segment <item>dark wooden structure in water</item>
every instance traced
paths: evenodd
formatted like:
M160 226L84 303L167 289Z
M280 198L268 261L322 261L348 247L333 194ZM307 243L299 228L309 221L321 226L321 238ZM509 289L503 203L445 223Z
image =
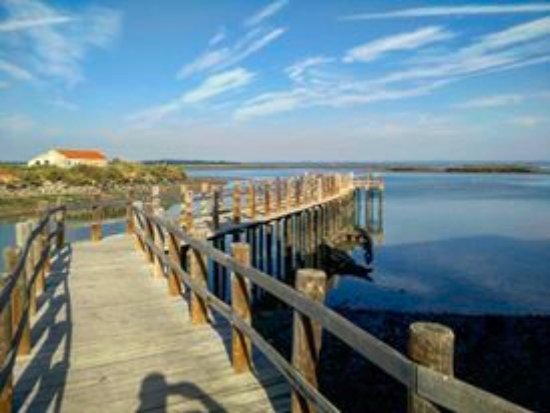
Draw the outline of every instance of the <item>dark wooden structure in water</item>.
M358 203L362 196L368 198L371 185L347 175L310 175L283 180L237 183L229 191L205 186L198 197L183 186L181 212L171 216L162 211L159 190L154 188L152 200L126 200L127 233L103 238L102 211L108 206L99 201L92 206L91 240L72 244L65 241L65 215L73 206L42 207L37 221L18 224L18 247L5 250L6 273L0 293L1 334L0 339L0 411L251 411L334 412L339 410L317 390L317 372L322 333L333 335L409 389L409 412L433 412L438 406L455 411L525 412L523 408L461 381L453 375L453 332L446 327L431 323L413 323L407 357L323 305L327 275L320 269L322 241L350 231L358 222ZM294 310L292 357L286 360L253 326L254 303L268 295ZM383 193L380 180L376 190Z

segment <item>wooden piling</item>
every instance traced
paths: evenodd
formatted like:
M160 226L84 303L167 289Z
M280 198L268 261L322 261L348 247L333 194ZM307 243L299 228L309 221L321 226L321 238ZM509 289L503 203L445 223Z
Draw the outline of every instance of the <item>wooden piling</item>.
M96 242L101 241L102 237L102 221L103 209L101 205L101 197L98 193L94 198L94 203L92 207L92 222L90 227L90 231L91 241Z
M155 245L157 249L163 253L165 252L165 245L163 237L162 230L155 222L151 222L152 228L153 240ZM152 255L154 255L153 269L153 274L155 278L160 278L164 277L164 265L160 257L156 253ZM160 215L161 211L157 209L156 215Z
M10 303L5 306L0 316L1 320L0 331L0 365L3 365L10 351L13 334L12 321L12 310L13 300L10 298ZM6 274L0 278L0 288L3 288L8 279L9 275L14 271L17 263L18 253L16 249L12 247L6 247L3 252L5 270ZM11 374L7 378L3 389L0 395L0 413L7 413L12 411L13 383L13 378ZM18 291L13 290L12 297Z
M248 208L249 218L253 221L256 217L257 212L256 211L256 202L255 185L253 180L249 180L248 185Z
M134 191L130 190L126 201L126 233L129 234L133 234L135 231L135 224L133 208L133 192Z
M275 182L276 202L276 213L279 214L282 212L282 189L281 178L277 177Z
M451 329L441 324L429 322L414 322L409 328L408 355L412 360L424 366L450 376L454 374L453 360L454 356L454 334ZM409 392L408 403L408 413L436 413L441 411L431 403L413 392Z
M177 238L172 234L168 232L168 254L170 261L174 264L178 266L182 265L181 249L180 244ZM171 296L177 296L181 295L182 290L178 275L176 271L169 269L168 272L168 294Z
M212 216L212 224L214 231L217 231L220 227L220 200L222 196L222 194L220 188L216 188L213 193Z
M27 293L27 265L25 265L15 285L11 295L11 306L12 332L16 332L20 322L24 324L20 344L17 350L17 355L26 355L30 353L31 349L31 336L29 311L25 314L25 309L28 305L29 297ZM4 258L6 265L15 267L22 251L18 244L18 248L14 249L7 248L4 253ZM16 223L16 234L25 234L25 223ZM23 321L20 320L25 316Z
M208 272L207 257L191 247L188 252L188 272L192 281L196 283L200 286L206 289L207 287L207 278ZM190 314L192 324L205 324L208 320L208 316L206 302L192 289L191 293ZM197 230L192 233L197 239L206 239L206 232Z
M313 387L317 388L318 384L316 374L321 343L321 337L322 333L320 324L312 320L295 310L294 309L293 332L292 361L293 366ZM312 300L322 303L324 300L326 292L326 274L322 271L311 269L302 269L297 272L295 285L297 290ZM310 402L300 395L298 391L293 390L291 409L292 413L314 413L316 410L314 404Z
M241 192L240 183L236 181L233 191L233 222L238 225L241 221Z
M238 317L251 324L251 306L250 285L248 279L237 273L231 273L231 302L233 313ZM232 332L232 360L233 368L236 373L240 373L250 371L252 364L252 349L250 339L241 332L237 328L233 327ZM243 243L232 243L232 252L233 256L237 262L245 266L250 266L250 245Z
M266 217L270 215L271 211L270 206L271 208L270 193L271 189L270 187L270 183L266 181L264 184L264 216Z
M60 250L63 248L65 241L65 219L66 211L67 210L63 209L55 214L56 234L55 243L56 241L56 249ZM56 204L57 208L62 205L61 199L58 197Z

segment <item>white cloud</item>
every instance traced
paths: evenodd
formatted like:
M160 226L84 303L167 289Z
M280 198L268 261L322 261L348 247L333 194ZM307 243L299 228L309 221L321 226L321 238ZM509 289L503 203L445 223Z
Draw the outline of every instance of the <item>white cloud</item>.
M234 89L239 88L246 85L252 81L254 74L243 68L239 68L214 75L208 78L200 85L197 88L186 93L182 97L182 103L197 103Z
M0 23L0 32L5 32L23 30L41 26L45 26L62 24L70 22L74 20L74 18L67 16L54 16L50 17L46 17L30 19L11 19L1 22Z
M530 13L538 13L550 11L550 4L536 3L527 3L523 4L478 5L442 6L430 7L412 8L387 12L358 14L343 17L341 20L370 20L375 19L398 18L423 17L446 16L488 15Z
M6 73L15 79L22 80L31 80L34 78L30 72L23 68L7 61L0 59L0 70Z
M510 122L514 125L525 128L532 128L541 125L549 120L545 118L540 116L524 115L526 116L519 116L511 119Z
M220 27L211 39L209 40L208 45L210 46L214 46L218 44L223 41L226 37L226 32L224 27Z
M267 31L260 29L253 29L231 47L225 47L207 51L190 63L181 68L178 74L177 78L185 78L197 73L205 71L214 71L221 70L239 63L251 55L259 51L284 34L286 30L285 28L277 28Z
M287 5L289 1L287 0L276 0L263 8L256 13L245 21L245 26L255 26L259 24L266 19L277 13Z
M349 50L343 60L344 62L349 63L358 61L365 62L369 62L390 51L407 50L413 50L428 44L448 39L453 36L451 33L438 26L430 26L412 32L393 35L378 39L353 48Z
M62 13L53 7L38 0L19 1L15 0L6 0L3 5L12 22L19 22L20 30L14 30L7 34L13 38L6 38L2 40L16 40L17 47L9 51L16 62L25 62L33 67L35 72L44 77L62 80L67 86L72 86L84 80L84 76L81 65L90 49L95 48L106 48L111 44L120 30L121 18L121 13L112 9L100 7L92 7L78 13ZM71 20L71 24L60 24L60 22L68 22L67 18ZM28 26L23 29L22 21L26 21ZM31 21L44 23L31 25ZM56 24L46 24L46 22L59 22Z
M251 118L264 116L276 113L287 112L297 108L305 104L308 98L308 94L306 90L296 89L296 90L268 93L259 96L246 102L234 112L233 116L235 120L246 120Z
M126 117L128 121L139 126L153 124L165 118L169 115L178 112L184 108L207 100L233 90L241 88L253 81L255 74L243 68L239 67L231 70L213 75L204 80L198 87L185 93L179 97L163 104L152 107Z
M305 73L315 67L329 63L333 61L334 59L322 56L316 56L312 57L309 57L299 61L287 67L285 71L289 78L296 82L303 82Z
M550 91L541 91L543 92L525 93L519 93L503 94L490 96L486 96L473 99L454 105L454 107L462 109L467 109L488 108L505 106L516 105L528 101L550 99Z

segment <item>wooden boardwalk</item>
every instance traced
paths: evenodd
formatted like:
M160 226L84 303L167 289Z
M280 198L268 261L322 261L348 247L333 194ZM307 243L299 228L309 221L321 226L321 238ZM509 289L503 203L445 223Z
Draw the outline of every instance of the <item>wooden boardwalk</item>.
M47 280L46 294L41 299L42 306L34 319L32 335L33 347L31 355L19 357L14 372L14 406L16 410L37 412L50 411L76 412L175 411L244 411L248 412L287 411L290 407L289 386L279 374L264 361L255 359L255 373L234 374L230 361L231 329L227 323L219 322L198 326L190 324L186 297L168 297L165 280L153 278L142 254L134 251L129 235L111 236L98 243L82 242L66 247L54 263L54 272Z

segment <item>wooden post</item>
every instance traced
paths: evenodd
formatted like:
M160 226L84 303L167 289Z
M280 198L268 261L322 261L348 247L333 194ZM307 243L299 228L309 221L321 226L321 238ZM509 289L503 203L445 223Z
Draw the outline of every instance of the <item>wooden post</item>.
M249 324L251 323L251 307L250 284L246 278L237 273L231 273L231 302L233 313L238 317L242 319ZM252 349L250 339L241 332L237 328L233 327L232 332L232 358L233 368L236 373L248 372L252 366ZM237 262L245 266L250 266L250 246L245 243L232 243L232 252L233 256Z
M160 187L158 185L154 185L151 189L151 193L152 211L156 215L161 208L161 206Z
M279 214L282 212L282 186L281 181L279 177L277 177L275 182L276 200L276 213Z
M321 343L321 335L322 333L320 324L312 320L295 310L294 309L293 331L292 364L298 371L313 387L317 388L317 366ZM326 292L326 274L322 271L311 269L302 269L297 271L296 280L296 289L309 298L315 301L322 303L324 300ZM292 413L312 413L316 411L315 406L297 392L293 390L291 409Z
M192 281L206 289L207 287L207 274L208 270L207 261L207 257L191 247L188 252L188 272ZM191 292L191 301L190 306L191 320L192 324L203 324L207 322L208 318L206 302L192 289ZM206 232L202 231L197 231L192 234L199 239L206 239Z
M213 194L212 212L211 210L212 218L212 226L215 232L216 231L220 228L220 199L222 195L221 191L219 187L215 187Z
M64 209L55 214L56 230L57 235L56 236L56 249L60 250L63 248L65 241L65 216L66 210ZM56 203L56 206L61 206L62 204L61 200L59 197Z
M248 191L248 207L249 211L250 219L253 220L256 218L256 200L255 189L255 185L253 180L249 180Z
M151 223L152 227L152 233L155 246L157 250L159 250L161 254L165 254L165 244L162 235L162 229L156 223L152 221ZM153 274L155 278L160 278L164 277L164 265L160 256L155 252L153 252L154 257L153 268ZM157 216L161 216L161 211L157 210L155 214Z
M264 184L264 216L266 216L266 217L270 215L270 184L267 180Z
M126 233L129 234L133 234L135 230L135 225L133 207L133 192L131 189L128 194L128 197L126 203Z
M238 225L241 221L241 193L240 182L236 182L233 191L233 222Z
M168 232L168 252L170 261L176 265L181 267L181 250L179 240L175 236ZM173 270L169 268L168 271L168 292L170 296L177 296L181 295L182 290L178 274Z
M95 242L99 242L102 238L102 208L100 204L101 200L100 194L94 197L94 204L92 207L92 221L90 229L91 231L91 240Z
M290 179L286 179L285 182L285 211L289 211L292 207L291 198L292 200L292 180Z
M24 266L20 275L12 292L11 299L12 332L16 332L20 322L24 325L20 344L17 350L17 355L25 355L30 353L31 347L31 335L29 311L22 322L23 313L29 299L27 292L27 266ZM22 251L19 247L17 249L13 249L9 252L4 252L4 257L6 264L15 266ZM24 234L25 230L25 223L18 223L16 226L16 234L20 233Z
M11 305L14 303L11 296L10 301L4 308L1 315L0 334L0 365L3 365L11 349L11 344L13 331L12 326L12 312ZM3 252L4 264L7 275L0 278L0 288L3 288L9 276L15 269L17 263L18 255L17 250L12 247L6 247ZM7 413L12 411L13 381L12 375L10 374L0 395L0 413ZM12 295L17 292L14 288Z
M185 197L186 197L185 208L186 208L185 213L184 221L182 227L189 232L192 231L194 222L194 215L193 206L194 196L193 191L189 190L188 190Z
M26 283L30 291L28 296L30 317L31 316L35 315L37 311L36 292L36 283L33 279L37 258L35 255L36 251L35 247L36 239L29 245L29 251L25 263ZM23 252L23 250L32 232L34 225L34 221L27 221L22 224L24 229L23 244L18 244Z
M411 359L419 364L447 375L451 377L454 373L453 363L454 351L454 334L451 329L441 324L429 322L414 322L409 328L408 355ZM408 403L408 413L435 413L441 411L427 400L423 399L413 392L409 392Z
M187 206L188 198L187 200L188 189L186 184L182 184L180 187L180 195L181 199L180 210L180 225L181 227L186 228L187 221Z

